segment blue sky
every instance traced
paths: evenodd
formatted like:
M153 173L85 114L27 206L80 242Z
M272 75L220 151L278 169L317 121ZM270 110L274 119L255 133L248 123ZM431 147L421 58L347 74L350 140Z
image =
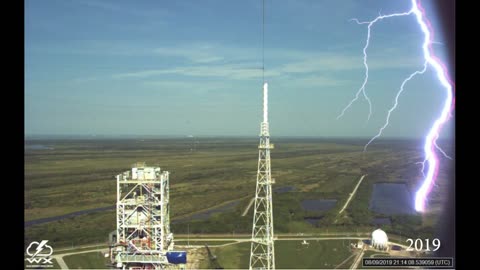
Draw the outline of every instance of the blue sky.
M257 136L262 118L262 4L260 0L231 1L209 0L174 1L26 0L25 5L25 134L30 135L40 134L77 135L228 135ZM388 1L266 0L265 35L265 79L269 83L270 125L271 136L371 137L382 126L387 112L403 79L422 66L421 47L422 36L413 16L385 20L374 26L369 51L370 79L366 89L373 103L373 116L367 124L368 104L360 98L340 120L335 119L354 96L362 82L364 73L362 53L367 31L366 25L359 25L349 19L371 20L379 14L409 10L410 1ZM423 137L440 110L445 93L430 70L409 83L391 120L391 126L385 130L385 137ZM442 36L438 30L435 34L435 53L443 58ZM423 1L433 26L438 23L431 9L432 1ZM446 125L443 137L452 132L452 125Z

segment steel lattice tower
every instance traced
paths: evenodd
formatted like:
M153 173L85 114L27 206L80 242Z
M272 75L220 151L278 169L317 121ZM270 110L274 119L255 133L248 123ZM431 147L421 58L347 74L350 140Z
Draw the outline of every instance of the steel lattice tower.
M173 235L170 231L169 194L169 171L161 171L159 167L148 167L143 163L138 163L133 165L131 171L127 171L117 176L117 242L112 250L112 258L117 267L123 269L162 269L168 267L172 268L167 258L167 253L173 251L174 242Z
M272 185L274 182L271 177L271 169L270 150L274 148L273 144L270 144L269 126L268 119L268 84L264 82L263 91L263 107L264 117L261 126L259 149L259 156L256 188L254 210L251 246L250 262L249 269L275 269L274 236L273 225L272 202Z

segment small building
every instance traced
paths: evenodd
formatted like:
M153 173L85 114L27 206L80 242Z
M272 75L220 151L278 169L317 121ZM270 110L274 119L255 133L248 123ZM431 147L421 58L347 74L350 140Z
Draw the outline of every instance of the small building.
M364 245L363 241L359 240L356 245L356 246L358 249L362 249L364 246Z

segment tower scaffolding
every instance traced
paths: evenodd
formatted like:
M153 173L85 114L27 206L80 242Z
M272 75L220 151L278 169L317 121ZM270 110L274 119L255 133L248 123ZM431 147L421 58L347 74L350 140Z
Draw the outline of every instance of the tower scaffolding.
M115 241L112 245L110 252L112 262L118 269L149 269L182 268L186 260L186 253L182 251L173 251L174 244L173 235L170 231L169 177L169 171L161 171L159 167L148 167L143 163L135 163L130 171L117 175L117 205L116 219L117 227Z
M264 82L263 91L263 107L264 117L261 125L259 149L259 159L258 164L256 188L254 204L254 210L249 269L275 269L274 234L273 226L272 185L274 181L271 177L271 169L270 150L274 148L274 144L270 144L270 139L268 117L268 84Z

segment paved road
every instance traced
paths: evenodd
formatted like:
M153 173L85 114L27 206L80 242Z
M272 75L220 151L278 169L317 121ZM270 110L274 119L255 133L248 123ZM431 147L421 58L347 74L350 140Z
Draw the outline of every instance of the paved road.
M248 212L248 211L252 205L255 199L256 198L252 198L249 203L248 205L242 214L242 216L245 216Z
M101 247L105 247L108 245L104 243L105 244L101 244L85 245L81 245L73 247L66 248L60 249L55 249L55 252L61 252L71 250L83 249L90 248Z
M354 231L350 232L333 232L311 233L280 233L275 235L279 237L295 237L300 238L309 237L332 236L356 236L360 235L365 236L370 236L372 232L359 232ZM175 234L175 239L177 240L181 238L186 240L189 236L191 241L193 239L200 240L206 238L226 239L245 238L251 238L251 233L248 234L234 234L236 235L228 234L189 234L191 235L185 234Z
M284 234L282 238L282 234L277 235L275 241L291 241L316 240L320 241L335 240L363 240L369 237L367 236L360 237L356 236L334 236L337 235L345 235L346 233L338 234L340 233L332 233L325 236L300 236L288 234ZM177 241L187 241L188 239L191 241L205 241L212 242L216 241L221 242L232 242L216 245L210 245L219 247L223 246L232 245L244 242L250 242L250 236L245 235L243 238L226 235L225 234L225 238L180 238L174 239ZM91 250L73 252L55 255L52 256L58 263L62 269L69 269L62 257L77 254L93 252L108 252L108 248L100 248ZM359 264L364 253L364 248L355 260L350 269L355 269ZM389 244L394 244L402 247L407 249L407 246L397 243L389 241ZM205 245L190 245L190 247L202 247ZM95 247L99 245L94 245L91 247ZM180 246L186 246L185 244ZM62 250L68 250L72 248L67 249ZM352 232L351 234L356 234ZM78 247L73 249L78 249ZM86 246L82 247L85 248Z
M102 248L104 249L99 249L82 251L67 253L55 255L52 256L58 263L61 269L69 269L64 260L63 259L64 256L66 256L84 253L95 252L108 252L108 248Z
M232 241L232 239L237 239L248 240L251 238L251 234L234 234L236 235L228 234L175 234L175 241L199 241L203 240L208 239L208 241ZM336 236L352 237L360 235L367 239L371 234L368 232L350 232L330 233L324 232L326 233L306 234L290 233L278 234L274 234L281 239L283 237L295 239L303 239L306 237ZM83 245L78 246L59 249L55 249L55 252L75 250L88 248L103 247L108 246L104 243L99 244Z
M334 268L337 269L348 261L357 254L352 254Z
M360 262L363 257L365 251L365 247L363 247L361 251L358 255L354 262L351 266L350 269L357 269Z
M366 175L366 174L362 176L356 186L353 191L350 195L347 201L343 207L339 212L340 215L343 211L344 211L355 194L359 186Z

